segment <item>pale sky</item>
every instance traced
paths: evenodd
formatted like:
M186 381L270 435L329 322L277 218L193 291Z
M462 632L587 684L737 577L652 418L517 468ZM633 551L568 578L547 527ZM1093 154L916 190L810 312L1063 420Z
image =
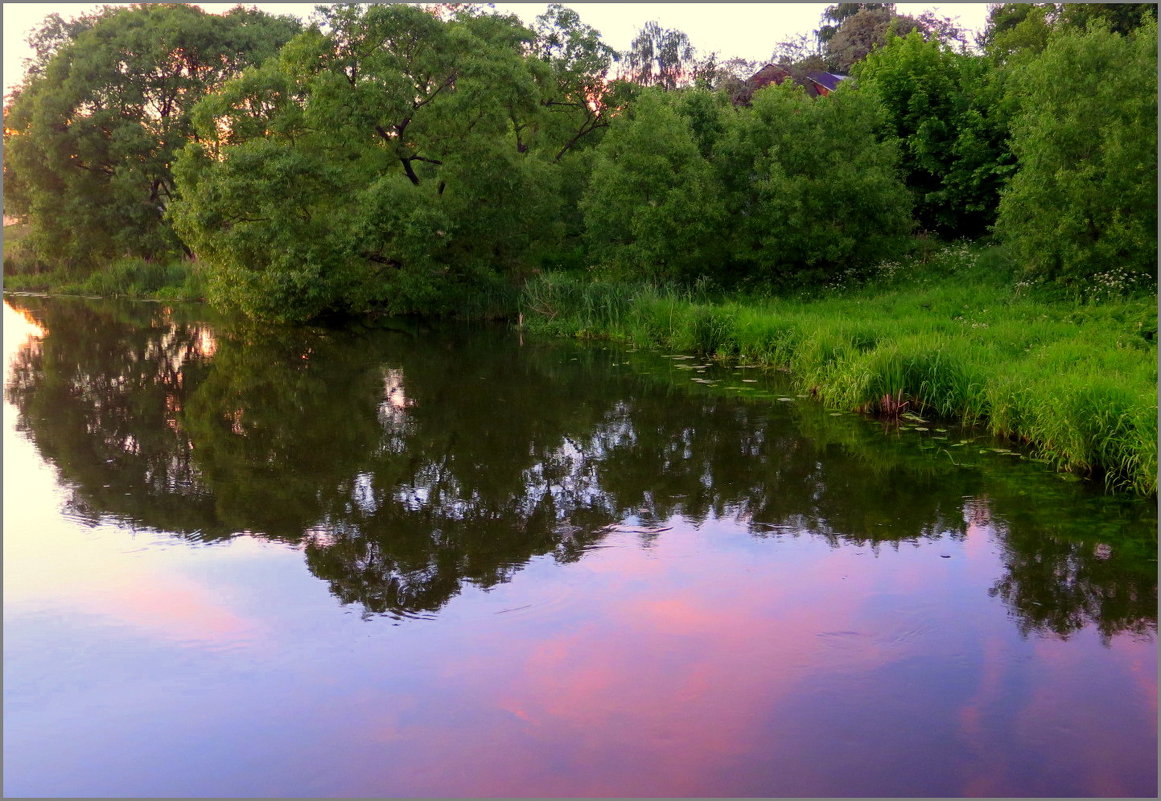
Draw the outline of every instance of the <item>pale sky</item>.
M777 43L801 34L808 34L818 27L825 3L586 3L562 3L576 10L584 22L599 30L606 44L623 52L645 22L655 20L663 26L684 31L701 55L716 51L722 60L735 56L757 61L767 60ZM96 9L101 5L124 5L120 3L3 3L3 86L7 89L20 82L23 74L22 62L32 54L24 41L29 33L48 13L57 12L67 19ZM917 15L928 9L955 19L970 32L980 32L985 25L988 3L947 3L941 4L897 3L899 13ZM248 3L271 13L296 15L306 20L317 3ZM547 3L494 3L497 9L515 14L528 23L545 10ZM198 3L206 11L220 13L238 3Z

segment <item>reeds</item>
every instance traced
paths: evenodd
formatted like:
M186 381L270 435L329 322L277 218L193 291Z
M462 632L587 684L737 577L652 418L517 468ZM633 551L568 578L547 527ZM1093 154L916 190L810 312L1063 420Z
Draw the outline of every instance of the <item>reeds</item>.
M33 273L5 273L5 288L12 290L44 291L68 294L88 294L108 297L152 298L171 301L182 300L199 300L205 298L205 286L201 275L191 261L179 260L165 262L132 258L117 260L107 268L90 273L86 276L64 271Z
M558 334L608 338L791 370L797 383L833 407L891 416L910 411L985 425L994 432L1023 441L1056 468L1103 479L1108 487L1150 495L1157 492L1157 367L1155 298L1119 299L1096 304L1035 294L1014 285L986 259L979 268L973 252L956 245L925 264L892 265L885 279L861 287L832 290L810 299L755 298L716 302L652 285L603 284L561 275L543 276L527 286L521 303L527 328Z

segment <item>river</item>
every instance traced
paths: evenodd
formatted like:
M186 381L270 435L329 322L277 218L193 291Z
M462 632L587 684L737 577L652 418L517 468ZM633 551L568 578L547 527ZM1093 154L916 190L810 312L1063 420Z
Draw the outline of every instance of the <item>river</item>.
M1103 494L978 431L915 419L899 427L831 411L796 393L784 375L627 348L531 339L503 326L398 325L339 329L256 327L198 306L7 296L4 311L4 788L6 796L1157 796L1157 517L1155 501Z

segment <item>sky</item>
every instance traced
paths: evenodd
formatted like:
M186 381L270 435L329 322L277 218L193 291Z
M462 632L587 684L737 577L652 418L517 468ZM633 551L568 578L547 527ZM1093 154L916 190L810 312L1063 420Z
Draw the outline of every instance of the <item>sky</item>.
M778 42L815 30L828 3L780 3L562 3L577 11L583 21L600 31L605 42L617 50L627 50L633 38L644 23L653 19L665 27L685 31L701 56L716 51L720 60L736 56L755 61L766 61ZM32 54L24 41L29 33L49 13L56 12L67 18L94 10L101 5L123 5L119 3L3 3L3 84L5 91L22 80L22 62ZM899 13L915 15L927 10L955 19L970 31L981 31L985 25L988 3L947 3L941 4L897 3ZM317 3L279 3L247 2L271 13L296 15L306 20ZM496 9L516 14L528 23L544 11L547 3L495 3ZM198 3L206 11L221 13L238 3Z

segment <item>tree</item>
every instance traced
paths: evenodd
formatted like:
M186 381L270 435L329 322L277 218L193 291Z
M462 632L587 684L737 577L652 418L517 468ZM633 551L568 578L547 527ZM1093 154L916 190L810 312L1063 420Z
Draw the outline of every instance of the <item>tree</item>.
M909 196L898 176L897 144L875 137L884 122L880 106L871 95L843 88L825 97L809 98L802 88L789 82L757 91L750 109L741 110L717 147L717 165L727 200L729 257L736 271L755 280L776 282L810 273L820 277L830 270L867 264L900 254L911 226Z
M1103 280L1155 282L1157 251L1157 143L1156 22L1148 21L1127 36L1096 28L1082 32L1066 29L1053 32L1044 51L1014 69L1007 87L1018 107L1012 123L1012 146L1020 168L1002 195L996 229L1032 276L1077 285L1103 275Z
M817 41L813 44L805 33L797 37L785 40L777 44L771 54L769 62L793 70L797 68L818 71L825 71L826 63L822 49L817 45Z
M618 82L609 80L609 71L620 55L601 40L599 32L582 22L577 12L552 3L543 15L537 17L534 30L537 35L534 46L536 55L551 68L555 86L550 94L541 101L557 117L563 117L563 133L559 138L562 143L553 159L559 160L571 149L608 125L610 112L616 108L620 97Z
M709 162L703 154L689 118L675 109L675 102L656 88L643 93L625 116L617 118L598 149L590 185L582 201L590 251L596 262L624 277L688 281L720 267L715 258L720 255L724 220L720 186ZM702 128L708 132L713 123L703 120ZM709 108L703 108L703 117L714 112Z
M93 27L103 17L100 12L85 14L69 19L64 18L58 13L52 12L26 37L26 42L33 52L33 57L25 59L23 65L26 78L42 74L49 61L60 49L73 41L83 32Z
M1084 31L1095 23L1099 27L1108 28L1111 32L1126 35L1145 25L1149 21L1157 22L1157 3L1064 3L1058 4L1060 24Z
M874 93L887 110L888 135L901 141L904 179L914 196L916 217L922 228L947 236L980 236L993 222L999 191L1013 168L1013 159L1006 145L1008 130L999 104L992 101L995 90L992 67L985 58L952 51L937 40L925 41L917 31L895 39L869 54L866 60L854 66L854 74L861 88Z
M1092 3L1002 3L991 7L986 28L978 41L986 53L1000 63L1022 60L1042 52L1047 46L1050 32L1057 29L1086 30L1093 24L1120 34L1127 34L1149 21L1157 21L1156 3L1122 3L1114 4Z
M188 112L200 97L246 67L273 54L299 27L296 21L240 8L218 17L184 4L145 5L107 9L69 24L54 14L31 39L38 54L27 80L5 111L4 196L7 211L29 217L29 242L42 260L53 266L93 267L121 255L155 257L178 251L180 244L165 219L165 210L176 195L171 168L177 151L193 136Z
M604 108L594 109L584 94L604 56L573 19L560 26L561 39L537 48L534 34L510 16L453 11L444 19L412 5L335 6L321 8L322 29L310 29L285 47L278 62L233 81L197 111L201 141L183 152L179 180L185 199L173 208L178 229L208 266L212 298L256 316L302 321L329 312L451 313L467 297L534 267L544 249L557 243L561 234L558 167L563 157L603 123Z
M861 9L843 20L832 37L826 41L825 49L828 62L832 69L845 73L856 63L866 57L874 48L883 46L891 36L901 36L920 27L918 21L911 17L895 14L892 5L885 4L881 7Z
M832 71L847 72L876 48L884 46L890 39L918 29L927 40L936 40L951 48L967 52L967 33L950 19L928 11L917 17L898 14L894 3L842 3L828 7L823 14L824 24L815 32L820 48L816 55L824 59Z
M602 41L599 32L583 22L575 11L553 3L535 22L534 54L550 69L552 78L541 101L546 112L539 121L540 138L536 146L550 150L559 181L562 231L559 248L545 256L548 262L559 265L584 263L584 251L581 242L584 226L579 204L589 178L595 146L600 142L613 114L627 102L635 87L610 75L613 65L621 59L620 54Z
M839 3L825 8L822 17L826 21L816 32L816 37L819 42L824 45L833 39L845 21L861 11L885 9L894 12L894 3Z
M949 18L945 16L940 16L929 10L923 12L916 19L918 27L926 39L938 41L945 46L960 53L965 53L969 51L968 32Z
M720 92L736 102L752 93L746 82L759 68L759 63L738 57L733 57L720 62L715 52L697 63L694 73L695 77L694 84L697 88Z
M656 86L669 91L689 82L692 77L695 51L687 35L681 31L661 27L655 20L645 24L634 39L626 56L629 66L629 79L642 86Z

